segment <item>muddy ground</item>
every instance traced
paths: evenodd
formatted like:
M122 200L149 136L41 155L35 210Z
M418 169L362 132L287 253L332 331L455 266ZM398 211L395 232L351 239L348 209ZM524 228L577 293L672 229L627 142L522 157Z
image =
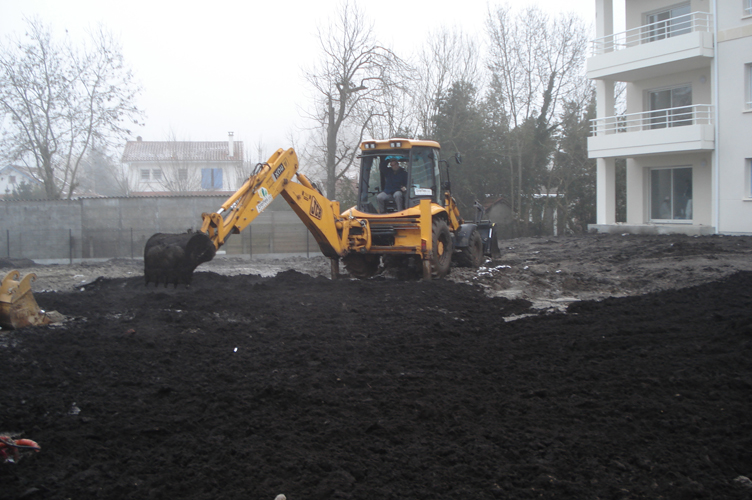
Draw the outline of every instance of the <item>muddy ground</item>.
M503 241L504 255L479 270L454 269L447 281L405 282L382 276L369 280L328 280L329 264L323 258L252 262L220 258L199 268L191 288L144 288L141 262L120 261L88 265L23 267L40 278L33 284L39 306L65 315L64 323L0 334L1 397L0 433L37 440L43 451L0 467L0 498L104 498L273 499L282 492L289 499L642 498L752 498L752 343L752 237L717 237L587 235L579 237ZM6 270L23 262L0 262Z

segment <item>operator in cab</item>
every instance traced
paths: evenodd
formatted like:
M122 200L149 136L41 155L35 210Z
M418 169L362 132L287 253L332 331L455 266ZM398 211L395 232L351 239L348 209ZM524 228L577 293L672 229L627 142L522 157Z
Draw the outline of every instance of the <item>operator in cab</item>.
M384 179L384 190L377 195L378 209L379 213L385 213L387 201L394 199L397 211L402 211L404 208L404 194L406 191L407 182L408 178L406 170L400 167L399 162L396 158L391 158L388 169L386 169Z

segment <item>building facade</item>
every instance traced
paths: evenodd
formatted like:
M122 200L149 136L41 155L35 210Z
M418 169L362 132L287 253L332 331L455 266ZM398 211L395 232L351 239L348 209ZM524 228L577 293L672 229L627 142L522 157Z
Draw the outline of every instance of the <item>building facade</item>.
M205 142L187 141L143 141L140 137L135 141L127 141L123 154L122 162L132 195L204 194L211 193L231 193L236 191L249 176L249 172L245 172L243 158L243 141L234 141L233 133L229 132L228 141Z
M588 143L589 157L597 159L597 223L591 227L603 232L637 232L703 234L752 234L752 0L624 0L625 31L614 33L614 0L596 0L596 35L587 64L587 75L596 82L597 114ZM619 157L626 159L626 221L616 222L616 161ZM624 82L624 94L617 96L618 82ZM617 104L625 111L616 113Z
M22 185L26 184L31 188L43 188L43 184L26 173L22 167L8 165L0 168L0 199L11 197L14 193L22 189Z

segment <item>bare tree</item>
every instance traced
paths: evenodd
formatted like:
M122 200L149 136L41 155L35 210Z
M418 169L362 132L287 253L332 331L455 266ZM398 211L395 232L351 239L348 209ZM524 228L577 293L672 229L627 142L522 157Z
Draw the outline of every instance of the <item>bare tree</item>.
M591 89L584 72L587 31L582 21L572 14L562 14L552 19L536 7L529 7L514 14L510 5L506 4L489 13L486 24L489 41L489 54L488 65L492 75L492 91L497 93L495 100L503 106L511 127L515 130L503 155L509 159L512 200L521 214L527 211L522 205L525 200L531 206L532 194L541 187L532 182L542 182L553 153L553 143L550 139L565 101L585 103Z
M572 14L562 14L552 19L535 6L528 7L514 16L509 3L488 14L487 31L489 38L489 68L498 81L499 90L513 126L518 126L526 120L537 115L543 105L543 98L553 75L551 86L551 104L548 111L547 122L560 113L563 100L575 98L580 102L586 102L589 94L589 86L583 70L587 40L587 31L581 19Z
M420 54L416 65L417 83L412 89L414 115L416 122L415 127L417 136L428 138L434 135L434 125L440 100L456 82L471 82L477 91L482 91L483 85L480 69L480 60L478 42L473 38L464 34L458 29L450 30L443 27L429 35L427 44Z
M0 109L11 119L6 121L0 141L1 153L5 158L25 165L30 175L43 182L47 197L52 199L73 197L82 163L94 141L101 147L108 147L129 134L128 124L137 125L142 113L133 102L140 90L133 80L132 74L125 64L118 42L101 26L90 33L87 43L77 47L67 36L62 43L53 40L50 29L37 20L29 20L24 38L9 38L0 48Z
M379 44L375 38L373 26L356 4L346 2L340 5L336 19L324 28L319 29L318 36L323 54L322 62L305 75L316 92L315 109L310 115L319 125L320 134L314 135L319 163L325 172L327 196L335 199L337 181L347 175L354 162L359 143L375 117L383 116L384 103L389 92L401 86L401 72L406 70L405 63L389 49Z

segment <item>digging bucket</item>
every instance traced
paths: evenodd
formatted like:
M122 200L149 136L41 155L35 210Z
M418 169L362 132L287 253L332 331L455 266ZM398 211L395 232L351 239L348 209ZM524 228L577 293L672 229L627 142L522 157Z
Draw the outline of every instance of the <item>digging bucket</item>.
M212 259L216 251L214 244L206 234L199 232L189 232L180 234L157 233L147 241L144 252L144 271L146 284L153 281L157 286L161 281L166 286L172 282L176 287L178 283L191 284L192 274L197 266Z
M13 270L4 277L0 285L0 329L17 329L32 326L45 325L51 323L51 319L39 307L31 291L31 284L36 278L35 273L28 273L21 280L19 271Z

